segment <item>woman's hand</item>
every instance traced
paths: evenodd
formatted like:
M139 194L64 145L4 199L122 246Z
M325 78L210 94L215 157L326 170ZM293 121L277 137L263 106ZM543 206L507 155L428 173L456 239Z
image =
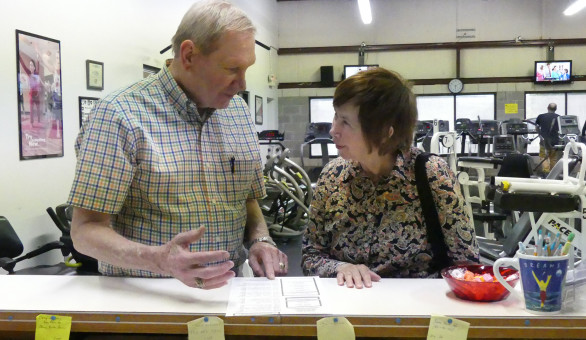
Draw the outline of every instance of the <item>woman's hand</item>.
M348 288L356 287L358 290L364 287L371 288L372 286L372 282L378 282L381 278L379 275L371 271L369 268L362 264L358 265L354 265L349 263L345 263L337 267L337 280L339 285L341 286L345 283Z

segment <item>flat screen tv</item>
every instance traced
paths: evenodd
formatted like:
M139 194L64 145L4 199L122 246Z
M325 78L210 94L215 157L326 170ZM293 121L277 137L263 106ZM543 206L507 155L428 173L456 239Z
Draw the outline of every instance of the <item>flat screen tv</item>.
M558 84L569 83L571 82L572 66L572 60L561 60L559 61L535 61L534 78L534 83L539 84Z
M344 78L347 78L361 71L362 71L366 70L370 68L374 68L380 66L377 64L372 64L368 65L345 65L344 68Z

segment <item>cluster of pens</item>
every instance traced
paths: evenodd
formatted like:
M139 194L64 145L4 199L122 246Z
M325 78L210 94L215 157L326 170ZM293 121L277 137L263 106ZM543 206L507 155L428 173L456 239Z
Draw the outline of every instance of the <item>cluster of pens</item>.
M561 233L557 233L553 240L549 231L544 238L541 228L538 232L538 237L537 237L533 251L533 256L563 256L567 255L572 245L572 242L575 236L573 232L568 235L566 242L562 244L560 239ZM519 242L519 248L522 253L529 255L525 246L523 242Z

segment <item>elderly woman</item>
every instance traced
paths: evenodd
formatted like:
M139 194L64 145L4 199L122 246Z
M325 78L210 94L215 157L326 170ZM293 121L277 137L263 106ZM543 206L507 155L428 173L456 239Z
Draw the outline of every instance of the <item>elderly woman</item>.
M339 284L357 288L368 287L381 278L417 278L438 277L439 268L433 263L437 258L430 241L417 189L415 175L415 159L421 151L411 145L417 118L417 110L414 96L408 84L397 74L381 68L361 72L341 82L335 91L333 104L335 112L331 133L340 157L325 165L318 181L314 200L311 205L311 220L303 239L302 266L305 275L318 275L322 277L337 277ZM443 239L448 258L453 262L478 262L478 247L461 192L453 173L444 160L432 155L425 164L427 176L441 227L438 233Z

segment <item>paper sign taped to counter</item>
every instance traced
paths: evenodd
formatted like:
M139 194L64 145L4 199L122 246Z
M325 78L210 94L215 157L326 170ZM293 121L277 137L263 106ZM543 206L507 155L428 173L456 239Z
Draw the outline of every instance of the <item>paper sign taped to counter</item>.
M317 321L317 336L318 340L355 340L355 334L353 326L346 318L342 317L327 317L321 319Z
M204 317L191 321L187 323L188 329L188 340L225 340L224 331L224 324L223 320L217 317L213 317Z
M428 333L427 340L437 340L441 339L450 340L466 340L470 323L453 318L437 315L432 315L430 321Z
M36 317L36 321L35 340L68 340L70 335L71 326L72 318L68 316L62 316L41 314Z

